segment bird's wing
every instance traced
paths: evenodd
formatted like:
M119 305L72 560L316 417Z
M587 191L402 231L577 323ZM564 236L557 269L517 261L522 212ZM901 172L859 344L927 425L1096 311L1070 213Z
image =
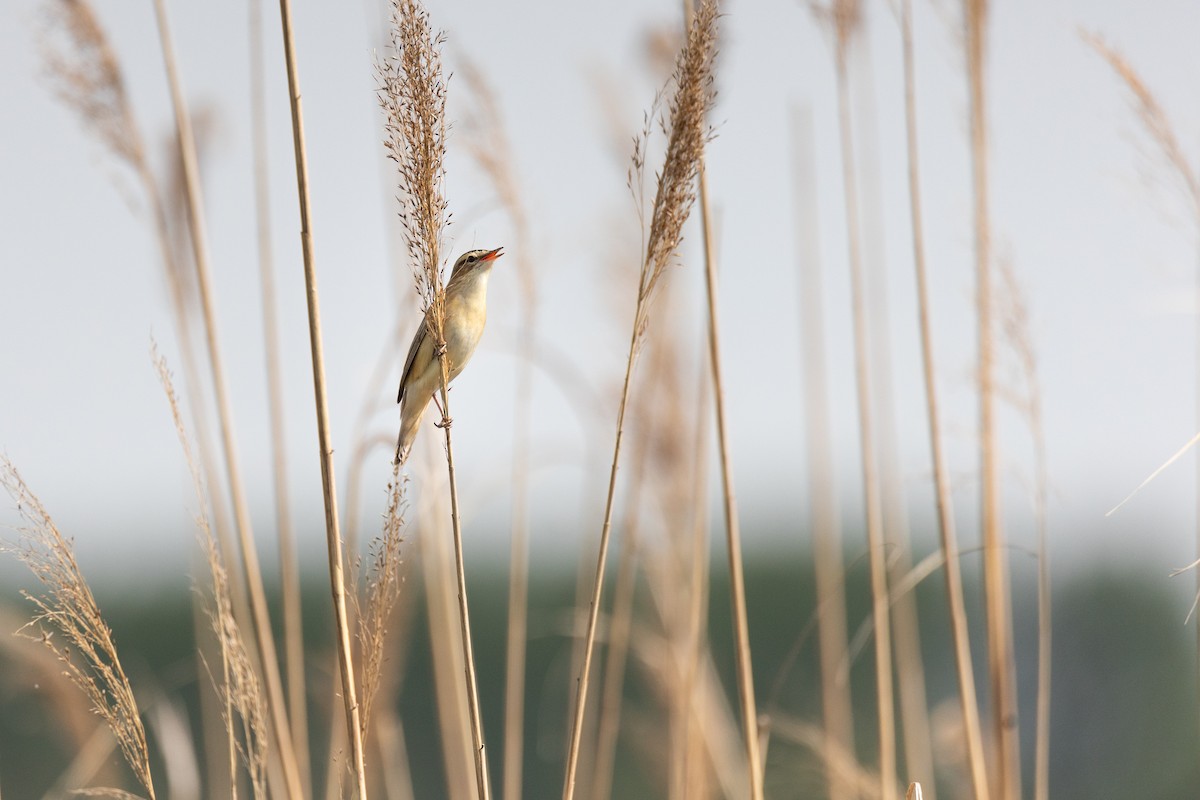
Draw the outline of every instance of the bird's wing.
M397 403L403 402L405 387L408 382L418 352L428 337L427 314L414 335L403 369L398 392Z

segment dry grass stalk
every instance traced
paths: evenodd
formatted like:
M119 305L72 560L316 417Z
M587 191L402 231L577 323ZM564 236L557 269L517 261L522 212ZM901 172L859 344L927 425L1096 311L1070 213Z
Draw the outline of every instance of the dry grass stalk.
M233 799L237 797L236 752L246 767L255 798L266 798L268 734L265 699L262 685L233 612L229 575L206 513L206 493L182 418L171 375L166 362L154 347L151 354L157 373L167 398L198 504L196 519L199 537L210 570L211 592L207 613L219 647L222 671L216 690L225 705L224 717L229 747L230 786ZM235 731L235 724L240 728L240 741Z
M460 71L476 102L477 116L468 119L470 150L477 164L492 185L514 228L519 297L518 361L514 402L510 575L506 644L505 713L503 745L503 799L518 800L522 796L525 670L528 620L529 472L533 366L538 304L528 219L514 172L515 157L511 149L494 93L479 68L465 60Z
M817 617L824 736L832 745L854 757L853 720L849 683L838 680L838 671L847 649L847 628L843 553L841 539L841 522L834 481L835 470L832 444L825 351L824 296L820 256L815 157L810 118L807 114L796 125L800 133L796 150L798 156L797 183L802 209L796 229L804 258L801 273L802 304L799 316L802 326L802 348L805 395L807 456L810 490L810 509L817 597L821 611ZM829 769L826 774L830 800L846 800L853 796L853 789L839 770Z
M980 443L986 620L994 734L998 757L994 763L995 795L1004 800L1021 796L1019 738L1008 560L1005 536L1002 526L999 454L996 432L995 403L992 245L989 214L988 159L985 85L984 80L987 14L986 0L965 0L965 30L971 141L978 318L978 357L980 408Z
M209 450L202 387L203 381L196 361L190 311L199 303L194 278L186 263L187 235L182 226L172 226L173 210L168 210L142 144L142 137L129 101L119 63L90 5L84 0L62 0L51 5L43 48L47 71L60 97L118 160L133 171L141 187L151 215L172 302L173 315L186 377L186 384L208 485L218 485L216 462ZM233 554L233 544L219 492L210 497L216 529L223 553ZM234 606L240 619L249 621L249 609L240 583L233 583ZM181 174L171 185L179 189L170 196L179 198L179 220L186 204ZM179 163L178 149L173 142L171 163Z
M315 270L306 144L290 0L280 0L282 34L289 93L299 206L301 247L303 259L319 448L326 530L327 554L333 600L343 704L350 747L350 765L354 772L359 800L367 800L366 775L347 610L344 568L331 435L330 430L318 294Z
M918 299L918 317L931 453L934 470L936 505L941 549L945 564L945 578L958 683L959 699L967 741L966 746L975 800L988 800L990 794L979 719L974 674L963 593L949 472L943 448L933 348L921 197L915 93L915 65L912 30L912 0L903 0L901 14L905 88L905 104L908 177L913 249Z
M358 638L361 650L360 719L362 737L365 742L370 726L370 716L378 691L385 661L388 632L388 624L400 595L402 584L400 572L401 560L402 531L405 523L407 475L401 476L398 464L393 466L393 475L388 487L389 502L384 517L383 530L372 546L373 554L367 576L365 606L358 613Z
M866 304L866 284L861 253L861 238L849 90L848 61L850 47L861 26L861 12L856 0L836 0L830 8L816 8L817 14L830 22L835 40L835 60L849 259L850 265L861 454L875 631L875 667L880 763L880 798L892 800L897 792L891 622L884 548L882 511L871 404L872 398L868 351L869 335Z
M1052 661L1052 604L1047 517L1049 480L1037 355L1032 339L1030 317L1026 300L1012 262L1002 258L998 264L1001 281L1000 327L1017 360L1025 391L1018 408L1026 417L1034 447L1034 510L1037 559L1038 649L1034 799L1045 800L1049 797L1051 673Z
M281 578L286 682L289 720L302 784L308 795L311 781L306 700L303 630L299 573L287 486L284 398L270 221L271 217L266 114L265 65L263 50L262 0L252 0L249 4L250 88L254 170L256 233L263 311L263 325L273 467L272 471Z
M450 425L448 386L451 371L445 339L445 301L441 270L441 245L448 209L443 192L446 121L445 116L446 87L442 74L440 49L445 37L432 33L427 10L416 0L394 0L391 31L392 57L378 62L379 98L386 117L386 147L397 166L402 205L400 214L429 333L436 345L441 371L441 406L456 562L459 618L464 658L477 788L480 800L490 800L491 795L471 637L460 517Z
M157 0L154 4L165 65L171 94L188 198L188 217L213 385L217 400L225 462L232 496L245 576L249 590L258 650L268 697L273 730L288 792L291 797L301 797L302 789L285 704L273 636L244 487L240 475L227 382L217 336L206 231L193 132L175 56L164 0Z
M661 276L672 261L680 240L683 225L695 200L695 181L705 140L710 136L705 117L713 101L712 70L715 51L717 10L716 3L710 0L703 4L689 28L687 40L676 61L675 94L668 105L667 148L659 178L639 280L639 288L617 420L617 427L584 650L584 656L577 690L563 792L564 800L570 800L574 795L576 776L611 526L625 415L629 397L634 364L649 321L649 308ZM643 140L636 140L630 180L640 182L645 153Z
M692 699L698 682L700 663L706 648L706 623L708 616L709 563L707 542L708 522L707 486L708 468L708 426L704 423L708 419L711 385L709 377L701 372L696 398L697 410L693 434L693 447L690 548L689 557L687 648L684 654L686 666L679 689L678 705L683 718L682 735L678 737L676 756L671 761L675 771L669 795L672 799L706 797L708 772L704 764L700 729L706 725L703 716L691 713Z
M10 552L27 567L45 588L45 594L21 593L36 606L34 616L20 631L32 639L40 640L63 664L66 674L86 695L95 714L105 721L113 733L129 766L152 800L155 794L145 733L135 696L120 662L112 634L76 561L72 544L57 528L46 509L28 487L13 464L6 457L0 457L0 482L16 506L23 523L17 530L18 541L0 546L0 551Z
M761 800L763 793L762 765L759 753L757 707L755 699L751 653L749 639L740 530L727 429L724 399L725 392L720 357L719 319L717 310L716 261L714 237L703 151L704 142L701 138L697 172L705 263L705 280L708 321L709 360L713 383L714 410L716 414L719 462L721 467L724 515L730 584L737 681L743 735L747 756L750 798ZM692 0L685 0L685 9L691 23Z
M619 528L623 536L613 594L613 606L607 625L606 653L600 697L594 752L589 797L604 800L610 797L615 770L618 737L621 729L622 708L640 559L643 553L642 508L651 477L680 474L680 459L669 459L669 465L659 463L661 454L677 452L666 441L679 416L666 420L653 406L654 402L672 396L678 401L677 382L668 380L679 354L673 343L665 335L654 342L649 355L651 362L650 379L642 384L632 399L636 432L629 473L630 492Z

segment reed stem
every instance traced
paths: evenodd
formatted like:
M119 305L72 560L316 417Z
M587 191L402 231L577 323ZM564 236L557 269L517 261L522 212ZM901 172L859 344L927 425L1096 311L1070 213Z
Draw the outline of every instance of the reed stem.
M294 798L304 797L285 707L277 657L246 499L240 473L233 430L232 411L217 337L204 216L193 132L175 56L164 0L154 0L161 44L173 105L187 194L188 219L202 307L212 379L217 401L223 448L237 526L244 570L249 592L254 624L273 730L281 762L288 796Z
M280 0L281 22L290 102L300 219L300 234L305 283L317 422L331 589L333 597L338 654L351 763L354 770L359 800L368 800L359 708L357 701L350 631L348 622L342 546L339 525L332 442L329 427L327 397L311 219L311 209L304 125L296 59L290 0Z

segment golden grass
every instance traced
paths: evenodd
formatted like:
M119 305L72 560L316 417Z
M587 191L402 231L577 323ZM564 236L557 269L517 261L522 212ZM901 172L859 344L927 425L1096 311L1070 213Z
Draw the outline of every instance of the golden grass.
M371 712L376 699L385 664L389 622L401 593L402 585L399 571L401 564L401 550L408 477L400 474L399 465L394 465L388 488L389 502L383 518L383 530L372 546L372 554L366 580L364 602L360 602L356 614L359 626L357 636L361 650L360 663L361 673L360 684L360 723L362 737L365 743L370 728Z
M922 342L942 548L909 571L886 576L878 474L870 455L872 394L861 354L864 337L859 221L846 86L847 55L863 22L858 2L841 2L815 8L835 37L854 289L873 618L861 627L856 647L868 641L875 624L881 758L878 772L855 757L848 691L838 687L858 651L846 645L844 571L829 507L813 513L823 516L817 544L822 685L827 725L822 729L791 717L771 701L768 714L758 716L751 667L736 504L724 409L717 323L716 244L703 153L711 134L705 118L712 103L717 4L708 1L691 24L677 61L674 91L666 102L664 159L651 203L642 202L649 130L637 140L630 182L645 218L638 286L594 579L584 573L577 583L582 598L592 591L585 636L580 641L578 693L569 709L571 730L563 795L569 799L581 779L598 799L608 795L624 764L616 757L618 737L645 747L646 766L669 798L763 793L767 736L801 745L825 773L831 795L893 797L902 786L896 775L888 607L942 564L945 568L970 765L976 798L987 797L947 468L941 452L916 158L910 2L900 9L904 35L914 253L918 274ZM362 595L355 595L359 670L355 671L346 633L349 631L318 320L307 171L289 3L281 1L299 185L331 577L339 626L340 695L325 702L336 720L339 702L353 736L346 743L335 730L329 759L329 785L362 798L387 786L389 794L409 780L403 758L387 764L405 737L393 707L403 670L389 661L389 628L402 594L399 571L407 475L395 469L382 533L373 545ZM239 617L236 554L219 544L219 514L199 474L215 487L213 458L193 459L165 363L158 361L199 502L197 525L210 579L208 611L222 663L210 657L213 678L224 706L229 777L234 793L248 779L254 797L268 792L309 797L307 757L300 757L309 738L301 719L304 710L304 663L293 572L282 605L288 630L288 712L282 702L269 702L274 653L256 655L250 616ZM184 170L187 223L196 252L169 251L170 232L114 54L85 0L54 0L51 16L61 52L48 51L47 62L58 91L97 139L141 180L157 222L179 327L196 431L205 417L200 401L205 386L196 367L190 366L189 314L192 323L207 324L209 356L216 359L193 134L187 129L182 94L168 53ZM478 114L466 144L516 229L521 291L517 348L520 359L514 421L512 532L514 531L507 634L503 795L514 800L522 794L533 396L531 372L536 364L587 387L579 366L536 339L537 282L531 267L531 220L518 194L515 161L503 132L496 94L470 66L461 71L472 89ZM433 36L427 11L414 0L394 3L393 54L379 63L380 102L387 117L387 147L401 179L401 218L430 334L444 342L443 236L449 213L444 193L446 86L441 69L442 36ZM439 725L452 795L490 796L466 598L461 525L449 429L445 441L458 586L450 582L447 538L444 575L430 568L426 579L433 628ZM695 398L682 389L680 363L691 360L678 340L645 352L652 315L667 271L675 262L687 219L698 202L703 234L708 325L702 401L694 421L677 411ZM1035 360L1024 305L992 303L982 94L983 5L968 4L982 332L995 328L1014 341L1019 364L1033 387ZM737 659L736 699L724 689L705 641L708 614L707 494L704 449L716 413ZM1045 446L1038 439L1039 649L1038 745L1035 790L1040 799L1048 792L1049 566L1045 555ZM628 438L631 489L618 527L626 532L611 615L603 690L590 686L619 467ZM1166 121L1166 115L1136 75L1112 49L1094 44L1129 86L1135 106L1183 191L1200 199L1194 172ZM266 173L258 171L260 239L272 420L283 420L271 294ZM281 426L274 431L276 506L283 529L288 528ZM285 773L272 761L291 748L304 767L299 791L290 775L288 785L270 785ZM125 755L152 797L146 734ZM260 72L252 72L257 155L264 156L263 86ZM635 674L650 691L653 708L623 706ZM415 515L431 529L445 520L428 496L421 497ZM983 425L985 488L994 477L995 446ZM657 379L633 386L633 371L641 357ZM231 421L220 408L226 459L232 466ZM292 732L292 745L272 750L271 729ZM127 681L124 690L133 709L109 712L141 726ZM1027 411L1037 439L1041 419L1033 394ZM667 543L661 553L650 539L658 521ZM981 343L980 360L995 362L992 345ZM124 789L87 790L88 793L130 797ZM44 513L27 500L17 500L27 514ZM36 623L51 620L48 605L40 605ZM985 398L1002 392L981 378ZM369 739L373 764L369 783L365 753ZM987 519L994 553L998 523ZM214 364L212 379L221 395L223 379ZM360 451L365 455L378 439L364 437ZM345 787L346 766L355 772L355 785ZM8 480L27 492L11 465ZM810 400L827 389L817 377ZM990 588L990 605L1006 600Z
M366 772L347 608L343 557L329 416L312 231L307 151L290 0L280 0L280 13L290 104L299 209L301 249L303 258L310 351L312 366L326 534L327 554L337 636L338 663L346 730L350 745L350 766L354 771L358 800L367 800Z
M987 38L987 4L982 0L965 0L964 25L968 87L978 328L978 370L980 413L981 528L983 533L986 622L992 713L993 744L996 755L992 764L993 794L1002 800L1021 796L1021 772L1009 569L1006 539L1001 518L1000 458L995 416L995 340L992 237L989 207L989 166L986 86L984 73Z
M904 62L907 162L913 250L918 302L918 320L931 457L933 464L939 538L945 566L945 579L961 711L966 739L968 761L975 800L988 800L990 792L978 712L978 705L958 554L958 543L948 467L943 447L939 397L936 378L920 184L912 24L912 0L903 0L901 15Z
M444 196L445 118L446 86L442 74L440 49L445 37L432 34L428 12L417 0L393 0L390 34L393 55L378 62L379 100L385 116L386 148L397 166L401 205L400 216L413 266L414 277L428 333L434 343L441 370L441 407L456 565L459 616L477 789L480 800L491 800L491 785L479 701L470 625L455 464L451 437L448 386L452 370L447 353L445 329L445 294L442 277L442 237L447 220L447 202Z
M824 7L813 4L814 13L830 27L835 41L834 54L836 77L848 254L850 269L859 431L875 636L875 672L879 753L879 794L882 800L894 800L897 785L891 615L888 592L875 428L872 410L872 383L868 352L869 338L866 302L866 280L861 251L862 246L851 112L848 64L851 44L860 33L863 17L857 0L836 0L832 5Z
M675 92L668 105L667 148L658 182L642 264L625 374L617 416L617 426L584 648L584 655L577 688L563 791L564 800L571 800L574 793L608 548L624 425L635 361L649 322L650 305L656 289L679 244L683 225L695 200L695 181L708 132L706 117L713 100L712 73L716 41L717 8L715 2L704 2L689 28L687 40L676 61ZM636 141L630 178L632 186L640 186L645 156L644 138Z
M155 368L166 396L191 480L198 506L196 517L198 536L210 573L210 596L208 600L207 614L221 654L221 680L210 674L217 686L217 693L224 705L224 721L228 739L231 795L237 800L236 753L245 766L255 798L266 798L267 756L269 736L267 717L267 705L262 685L233 612L229 575L205 510L207 506L206 492L181 414L170 371L165 360L154 347L151 352Z
M135 696L120 661L113 636L77 563L71 541L61 533L40 501L28 487L14 465L6 457L0 457L0 483L15 504L23 523L16 531L18 537L15 543L3 545L0 549L11 553L29 569L46 590L41 594L21 593L36 607L32 618L21 630L24 635L40 641L57 657L71 681L87 696L93 712L109 726L128 764L152 800L155 796L145 732Z

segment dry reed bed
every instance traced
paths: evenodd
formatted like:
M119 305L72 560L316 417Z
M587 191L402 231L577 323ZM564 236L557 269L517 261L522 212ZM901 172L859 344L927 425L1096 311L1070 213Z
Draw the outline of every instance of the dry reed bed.
M688 23L663 121L666 145L646 228L595 572L578 583L590 602L580 646L563 785L564 800L574 797L582 752L596 746L585 779L596 798L612 793L618 736L647 732L644 714L622 721L628 661L651 690L671 734L651 751L668 797L763 796L766 739L771 733L813 753L833 797L898 795L892 684L891 607L932 569L930 560L889 574L883 555L898 524L884 514L870 364L861 229L847 68L862 20L858 3L841 1L816 9L833 32L845 182L872 601L871 619L853 643L847 635L837 524L827 508L821 515L819 630L825 726L811 725L775 708L761 720L755 700L736 503L726 428L717 316L716 247L704 161L719 16L715 2L704 2ZM215 389L223 465L201 445L195 458L165 361L155 357L196 492L199 537L209 570L207 611L221 663L209 672L222 704L229 787L235 793L245 780L253 796L311 797L298 592L293 573L285 585L289 701L285 703L238 467L210 288L195 144L161 0L155 5L174 102L190 255L172 247L165 205L146 158L115 55L85 0L56 0L58 32L70 45L47 58L60 93L111 153L138 176L154 217L175 310L194 428L205 430L204 387ZM400 680L389 668L389 631L404 593L400 573L408 477L393 469L382 527L359 593L346 590L323 366L302 113L288 0L281 6L290 93L331 578L338 632L339 692L346 723L330 712L329 786L340 796L348 769L361 800L377 782L395 787L412 779L388 761L389 748L403 747L404 730L392 707ZM993 426L997 327L1013 349L1029 391L1023 402L1037 446L1040 633L1036 789L1039 799L1048 795L1049 577L1045 548L1045 458L1029 319L1010 270L999 264L1005 302L994 299L987 189L984 3L965 0L976 216L985 545L996 797L1015 797L1021 778L1012 726L1014 660ZM406 243L430 336L444 344L446 83L441 68L442 35L433 35L428 12L415 0L395 0L390 55L377 63L388 154L397 163ZM50 591L35 597L35 629L54 629L71 644L72 656L48 632L41 635L112 730L140 785L154 798L150 753L141 717L108 631L65 540L10 463L0 475L27 523L15 551ZM478 136L474 156L510 217L520 242L522 317L514 461L513 545L506 663L505 798L522 796L529 503L531 374L538 356L529 226L505 143ZM914 257L937 504L961 702L974 795L989 797L975 698L948 478L941 447L916 153L910 2L902 10ZM440 664L462 663L465 681L439 699L445 750L459 746L474 768L473 782L463 772L453 794L489 798L491 787L472 647L453 448L448 423L443 429L458 596L457 621L448 604L433 631ZM700 396L713 398L687 424L672 412L686 394L676 367L687 347L663 334L648 343L651 317L698 197L703 238L708 329ZM704 632L708 612L704 452L709 411L715 414L735 641L736 705L725 695ZM860 763L851 729L849 692L836 679L874 631L879 769ZM1094 43L1132 89L1146 126L1198 208L1196 179L1159 106L1119 55ZM627 418L634 449L612 611L604 618L603 592ZM275 340L262 120L256 116L259 234L266 340ZM206 489L229 482L242 560L221 533L223 515ZM276 501L282 542L289 541L282 433L274 430ZM500 116L490 90L467 69L484 130L498 130ZM643 211L648 129L636 143L629 183ZM272 417L283 418L276 342L268 345ZM908 758L922 745L909 731L926 708L910 708L901 691ZM608 650L602 689L589 686L602 626ZM634 383L635 365L649 346L654 382ZM920 646L914 625L894 643L904 672L903 647ZM441 399L448 422L448 363L443 357ZM660 533L666 547L653 551L642 529ZM422 496L417 515L445 520ZM257 109L262 107L262 74L252 71ZM357 620L357 651L352 650L348 601ZM818 444L812 456L814 472L829 461ZM190 338L195 325L203 326L203 346ZM819 343L809 359L820 375ZM651 507L668 510L654 525ZM378 760L366 759L374 735ZM282 553L285 576L295 558ZM444 639L457 622L457 643ZM822 334L818 317L808 338Z

